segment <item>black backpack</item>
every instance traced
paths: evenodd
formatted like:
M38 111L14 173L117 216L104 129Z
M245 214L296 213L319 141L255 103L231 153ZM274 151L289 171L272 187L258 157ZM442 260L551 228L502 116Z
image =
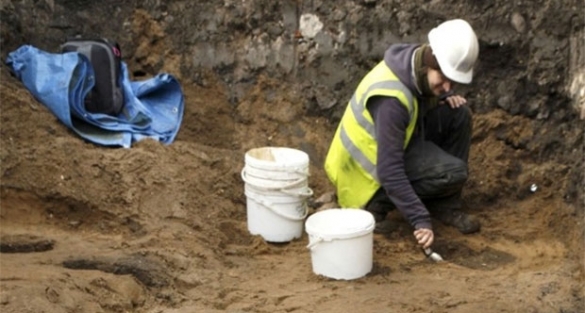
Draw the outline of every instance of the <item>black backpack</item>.
M88 112L97 113L101 113L116 116L122 111L124 104L124 93L122 84L121 69L121 52L118 44L104 39L89 39L75 38L69 40L61 46L61 52L70 52L75 51L83 55L88 58L93 68L95 76L95 83L93 88L85 99L85 107Z

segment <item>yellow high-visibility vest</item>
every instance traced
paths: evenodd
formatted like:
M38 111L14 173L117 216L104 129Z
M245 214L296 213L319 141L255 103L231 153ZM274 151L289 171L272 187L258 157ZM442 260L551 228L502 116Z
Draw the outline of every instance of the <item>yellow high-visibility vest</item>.
M384 96L396 98L406 107L410 115L410 120L406 130L406 138L395 138L404 141L403 147L406 148L412 136L416 125L418 114L418 102L411 92L388 67L383 60L369 72L360 82L347 107L334 136L325 161L325 170L330 180L336 188L339 205L343 208L363 208L380 187L376 171L377 157L377 142L375 136L375 129L372 117L366 107L367 100L373 96Z

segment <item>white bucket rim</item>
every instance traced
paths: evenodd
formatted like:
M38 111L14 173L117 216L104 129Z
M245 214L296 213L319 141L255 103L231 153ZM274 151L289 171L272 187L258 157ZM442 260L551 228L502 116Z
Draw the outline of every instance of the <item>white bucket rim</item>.
M315 213L308 217L305 223L305 229L308 234L324 241L330 241L336 239L345 239L359 237L373 232L375 225L375 221L372 214L362 209L353 208L329 209ZM342 221L338 216L345 215Z
M302 187L308 186L308 177L303 177L292 180L280 181L276 181L257 179L253 179L253 177L248 177L248 174L245 167L241 172L241 177L245 184L253 186L258 189L269 190L279 190L294 189Z
M307 168L309 163L309 155L303 151L297 149L285 147L273 147L269 146L267 147L261 147L248 150L245 154L245 162L247 166L263 169L275 170L279 170L303 168Z
M244 190L245 195L249 194L254 196L265 197L269 197L273 199L282 199L280 200L273 200L279 203L288 203L295 202L301 200L305 201L309 198L314 194L313 190L307 186L301 188L295 189L269 190L256 188L252 185L246 184Z
M258 168L248 165L244 166L244 168L249 175L258 178L262 179L279 180L287 180L310 176L309 168L308 166L303 168L299 167L292 168L274 169L267 170L267 169Z

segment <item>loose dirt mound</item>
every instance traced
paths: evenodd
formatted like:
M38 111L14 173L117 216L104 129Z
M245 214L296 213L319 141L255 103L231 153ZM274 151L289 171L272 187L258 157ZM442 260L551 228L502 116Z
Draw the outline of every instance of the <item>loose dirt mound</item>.
M284 84L281 78L257 73L253 79L233 87L221 72L198 71L194 78L184 75L183 53L164 50L162 30L152 31L151 17L140 9L132 14L135 38L122 44L137 46L134 56L127 59L137 78L159 69L176 74L182 81L187 109L177 140L168 147L147 139L128 149L105 148L86 143L65 127L2 67L0 86L1 227L0 232L0 311L5 312L477 312L584 312L585 306L583 260L583 122L572 117L564 103L565 116L536 121L530 114L509 114L515 108L489 108L477 103L470 165L471 177L465 190L466 210L482 218L482 232L465 237L436 222L436 250L448 261L439 265L426 260L412 239L412 229L397 213L392 216L399 228L389 236L374 235L374 270L364 278L349 282L330 280L313 274L306 236L286 244L271 244L248 233L246 221L246 199L240 174L247 149L265 146L284 146L305 150L311 157L310 185L317 196L332 190L322 169L323 159L336 126L335 111L321 111L307 105L307 86ZM139 57L139 51L149 48L164 56L162 61ZM487 101L483 90L473 99L478 103ZM245 26L232 19L234 30ZM545 70L542 79L550 78Z

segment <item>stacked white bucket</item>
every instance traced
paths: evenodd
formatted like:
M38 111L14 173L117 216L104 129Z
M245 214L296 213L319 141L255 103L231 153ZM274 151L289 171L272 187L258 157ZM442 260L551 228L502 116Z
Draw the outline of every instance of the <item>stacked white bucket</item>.
M247 198L247 222L249 232L253 235L259 235L269 242L287 242L302 236L305 219L308 213L307 200L313 193L308 185L309 167L309 158L307 154L299 150L281 147L263 147L250 150L245 154L245 165L241 173L242 178L245 183L245 194Z

